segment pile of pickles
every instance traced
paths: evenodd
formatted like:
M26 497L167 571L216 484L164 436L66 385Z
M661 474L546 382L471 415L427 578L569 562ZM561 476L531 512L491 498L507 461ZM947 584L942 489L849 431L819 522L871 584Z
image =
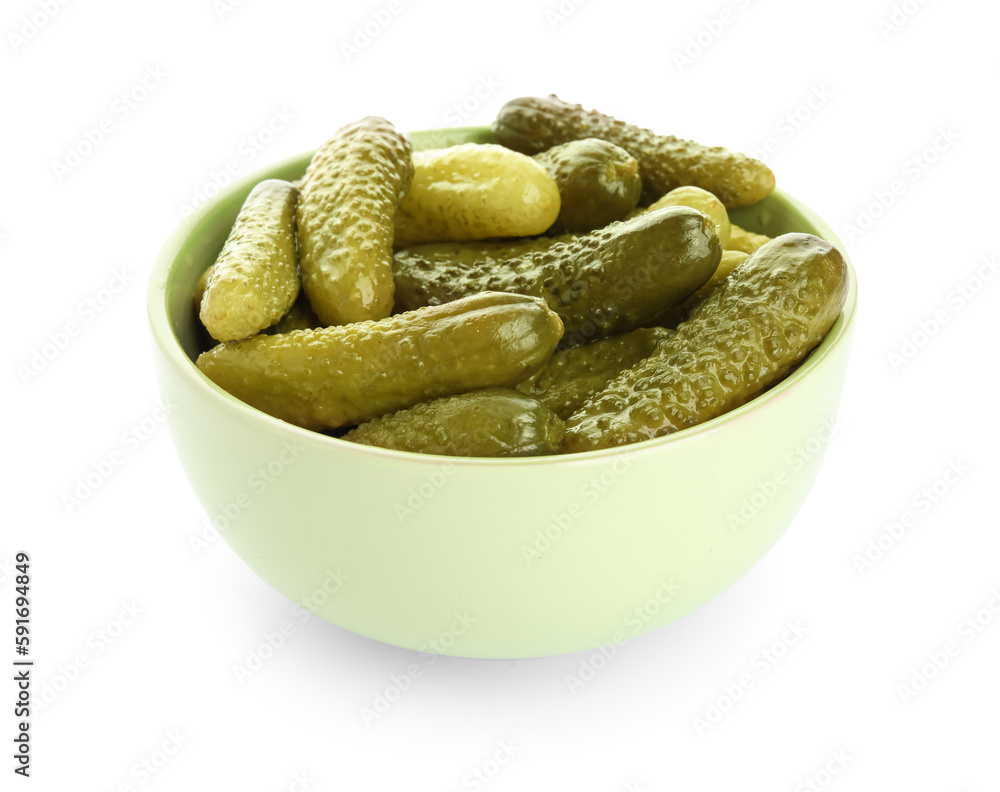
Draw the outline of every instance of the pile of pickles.
M502 107L492 127L497 142L413 152L408 136L381 117L368 117L344 127L316 151L301 181L263 180L248 196L215 263L204 272L194 295L195 310L214 343L195 362L207 377L240 400L284 421L362 444L442 456L505 457L563 454L617 447L681 431L740 406L780 381L822 340L844 307L849 275L841 252L817 236L795 232L770 239L730 223L728 210L757 202L774 191L774 176L764 163L734 152L652 132L550 96L513 99Z

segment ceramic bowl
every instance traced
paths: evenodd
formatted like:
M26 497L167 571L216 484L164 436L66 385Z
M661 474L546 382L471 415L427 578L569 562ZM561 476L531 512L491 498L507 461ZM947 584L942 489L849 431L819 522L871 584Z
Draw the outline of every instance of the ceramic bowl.
M569 652L620 642L665 625L712 600L750 570L792 523L816 476L833 429L847 363L856 303L854 271L844 311L821 345L784 381L740 408L684 432L622 448L564 456L495 460L426 456L357 445L293 426L247 406L212 383L194 366L198 332L190 295L201 272L214 260L246 195L261 178L299 178L312 155L308 152L251 175L217 193L183 222L163 247L151 274L148 303L161 390L175 406L169 421L177 451L195 493L220 534L253 571L285 597L340 627L384 642L421 651L482 658L521 658ZM845 251L829 226L793 197L779 190L764 201L732 213L735 223L772 236L793 231L817 233ZM492 139L488 127L413 132L416 149Z

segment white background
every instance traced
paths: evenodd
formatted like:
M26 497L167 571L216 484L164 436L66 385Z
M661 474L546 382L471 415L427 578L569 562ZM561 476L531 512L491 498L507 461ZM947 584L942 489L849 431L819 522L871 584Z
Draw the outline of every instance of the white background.
M32 778L12 776L13 683L2 685L3 789L544 790L894 789L981 792L1000 789L997 739L1000 734L1000 541L997 530L996 321L1000 284L984 261L997 261L998 6L989 2L621 2L481 3L429 0L349 3L184 0L170 3L7 1L0 16L3 129L0 150L0 249L4 288L4 515L0 551L0 656L12 659L14 553L31 552L35 672ZM427 660L312 619L304 623L219 540L195 547L207 521L182 471L159 411L144 304L146 279L159 247L193 201L230 164L241 174L315 146L356 117L379 113L406 130L488 122L509 97L551 93L657 130L750 152L775 139L766 160L782 185L837 228L859 273L860 315L839 423L818 481L794 524L761 564L717 600L674 625L628 642L578 691L566 685L593 653L521 661ZM416 661L423 673L383 716L366 724L362 712ZM80 505L64 497L116 450L123 460ZM958 649L913 696L899 689L951 641ZM250 677L235 674L283 625L290 635ZM79 332L28 375L31 360L73 322ZM883 556L860 571L857 560L881 539ZM712 705L729 709L710 729L698 728ZM729 707L726 698L743 674L754 681Z

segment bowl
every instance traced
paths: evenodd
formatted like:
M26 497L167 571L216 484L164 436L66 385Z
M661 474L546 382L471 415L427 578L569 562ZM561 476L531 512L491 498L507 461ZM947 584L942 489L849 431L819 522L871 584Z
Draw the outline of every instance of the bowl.
M292 602L345 629L387 643L424 652L482 658L526 658L609 646L661 627L709 602L752 569L793 521L817 475L835 425L857 305L854 270L844 311L819 347L785 380L750 402L718 418L676 434L625 447L564 456L508 459L466 459L414 454L354 444L293 426L248 406L217 387L194 366L199 334L191 297L196 281L220 250L245 196L262 178L299 178L312 155L310 151L255 173L218 192L179 226L163 247L150 277L148 305L161 393L174 404L169 424L181 463L200 502L221 536L258 576ZM816 233L845 251L829 226L795 198L779 189L761 203L732 212L734 223L772 236L793 231ZM493 140L486 126L413 132L415 149Z

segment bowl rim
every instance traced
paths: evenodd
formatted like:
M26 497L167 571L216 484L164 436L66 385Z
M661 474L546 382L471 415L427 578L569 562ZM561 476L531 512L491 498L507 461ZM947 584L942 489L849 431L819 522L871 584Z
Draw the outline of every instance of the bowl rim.
M241 401L218 386L199 370L183 349L170 321L168 301L168 288L174 264L195 229L223 202L241 192L248 192L253 186L273 173L308 161L314 152L308 151L266 165L222 188L202 205L183 218L159 250L149 276L147 294L147 316L155 344L176 373L210 400L234 410L245 419L273 432L287 433L302 442L321 448L335 448L365 457L434 465L448 464L457 467L505 468L562 464L583 464L597 460L654 453L667 446L682 445L707 433L716 432L797 387L809 373L824 363L840 345L849 343L855 320L857 301L857 276L845 246L830 226L800 200L779 188L772 193L801 214L828 241L842 253L848 270L848 291L842 312L824 338L788 376L750 401L708 421L672 434L618 447L558 455L498 458L448 456L396 450L358 444L299 427L263 412ZM421 130L409 134L417 136L483 135L490 127L472 126Z

